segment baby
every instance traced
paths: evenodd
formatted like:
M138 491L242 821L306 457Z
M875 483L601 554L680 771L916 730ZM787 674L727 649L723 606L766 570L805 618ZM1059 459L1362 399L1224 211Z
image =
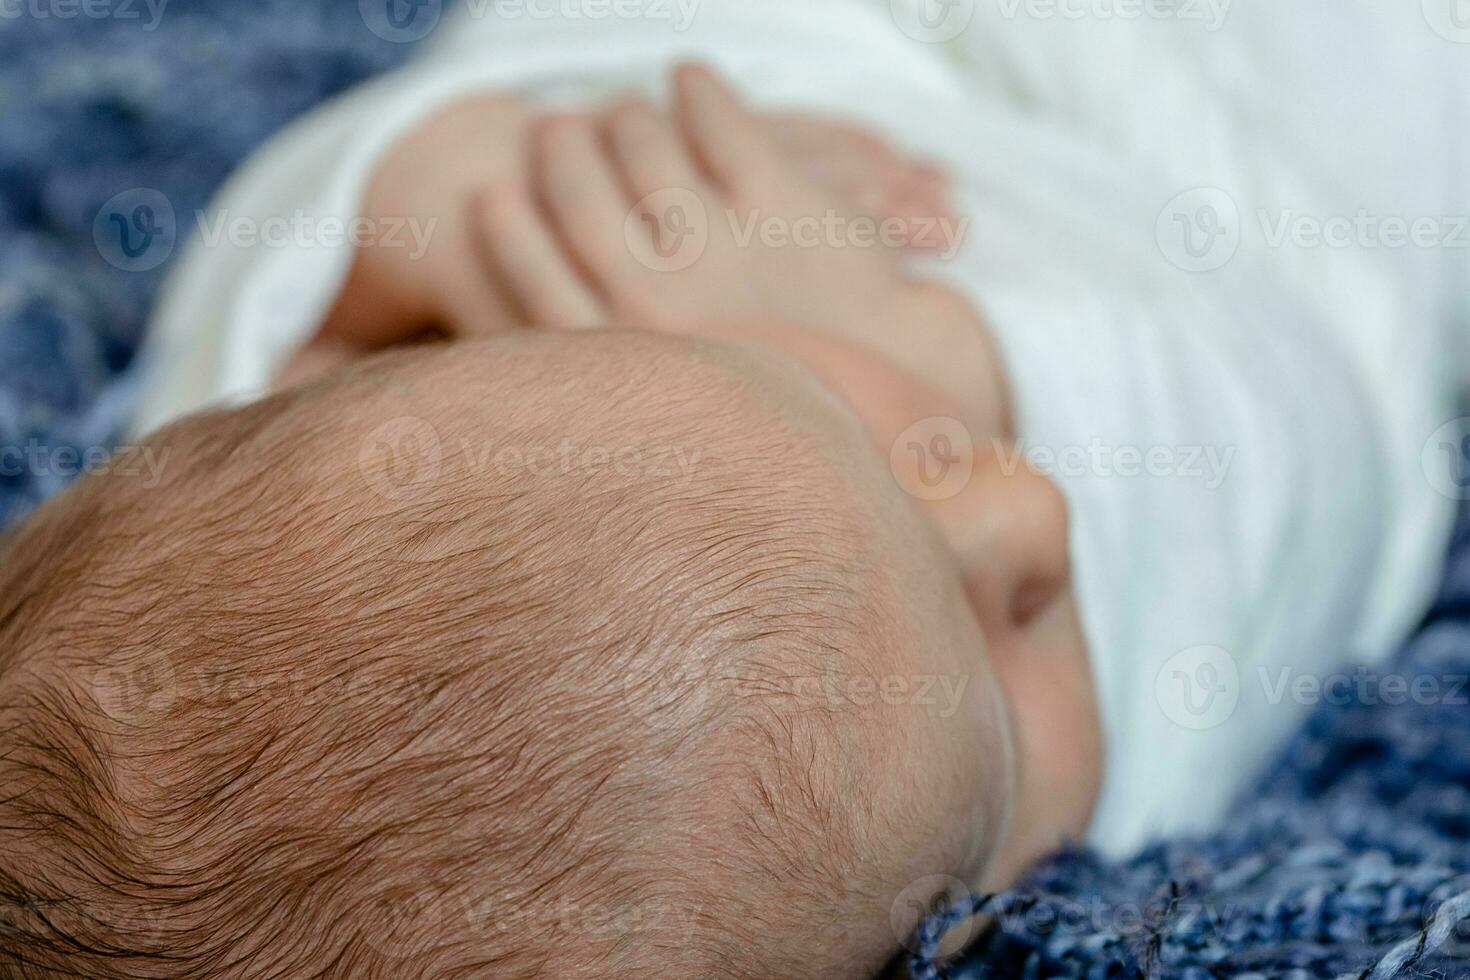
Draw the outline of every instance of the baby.
M1006 431L995 396L955 401L855 342L901 314L941 333L977 329L972 312L942 290L903 281L888 254L815 252L803 272L759 255L710 249L698 281L649 299L649 327L714 310L686 333L518 331L378 357L239 409L195 415L156 434L173 464L156 489L93 480L52 503L9 544L5 578L3 815L9 964L27 976L619 976L846 977L877 973L902 941L888 922L903 894L927 904L940 874L997 886L1061 840L1083 834L1098 780L1098 734L1082 637L1068 583L1064 505L1049 481L978 455L963 493L921 508L895 476L886 449L914 413L963 417L972 431ZM678 82L680 113L709 127L690 132L637 104L600 121L564 121L546 139L571 145L596 124L646 126L668 152L649 164L740 169L761 198L805 208L826 191L799 179L766 132L710 74L691 69ZM536 309L578 279L548 254L504 264L519 302ZM493 195L489 238L504 247L529 241L519 197ZM762 287L742 309L740 283Z
M858 4L842 40L859 53L815 90L909 106L915 140L960 169L963 210L985 229L945 268L922 280L891 250L741 239L739 220L755 213L791 223L860 210L829 183L814 181L715 77L695 68L678 76L669 114L633 99L597 116L554 116L505 159L465 151L474 138L504 148L529 137L522 111L504 101L463 102L472 30L394 84L401 95L369 126L358 114L371 100L338 106L265 152L225 204L310 185L324 166L312 140L347 120L360 138L316 193L369 215L443 215L439 247L427 262L372 248L327 258L194 250L161 308L158 351L166 370L145 414L144 428L218 399L254 398L274 372L288 372L281 390L247 406L191 416L150 437L172 451L157 489L91 480L41 511L8 543L0 586L0 875L4 875L6 941L0 953L18 976L874 976L905 939L894 907L923 906L950 881L999 888L1063 840L1086 838L1112 851L1160 831L1208 827L1306 710L1253 686L1258 672L1383 657L1423 609L1449 502L1433 498L1418 469L1426 419L1447 418L1452 401L1427 369L1394 388L1370 355L1382 343L1351 318L1324 330L1305 298L1245 284L1276 281L1243 253L1240 279L1178 280L1129 238L1136 163L1075 147L1079 168L1047 155L1062 136L948 97L942 66L893 43ZM710 54L748 81L789 86L773 66L833 26L758 0L707 11ZM1239 449L1227 477L1205 486L1176 467L1125 477L1122 450ZM528 24L515 56L611 62ZM1056 464L1094 439L1118 452L1111 475ZM1006 132L1005 151L962 143L978 119ZM1106 219L1079 227L1077 211L1039 203L1075 194ZM448 333L450 344L392 351L352 364L363 351ZM1400 351L1435 351L1432 337L1402 339ZM538 81L536 64L487 59ZM692 262L681 259L684 236L700 229ZM617 56L656 64L636 43Z
M995 559L969 570L901 493L856 417L809 373L749 347L611 331L577 336L525 334L382 358L230 413L199 415L157 435L174 453L168 479L153 491L98 479L57 500L10 544L4 576L2 827L7 973L19 976L615 976L848 977L876 972L896 948L889 908L908 883L942 870L978 881L1085 823L1085 772L1072 808L1035 798L1047 780L1072 781L1056 760L1027 777L1016 730L1041 718L1005 709L1005 683L1046 684L1039 671L1004 654L1022 645L1081 654L1064 568L1060 504L1039 486L981 475L972 505L1005 522L969 542ZM485 465L486 447L547 448L565 441L619 452L568 467ZM1086 701L1069 717L1064 692L1036 708L1088 745ZM919 677L966 683L949 709L915 699ZM402 429L421 438L411 460L383 455ZM662 446L682 452L688 471L655 462Z

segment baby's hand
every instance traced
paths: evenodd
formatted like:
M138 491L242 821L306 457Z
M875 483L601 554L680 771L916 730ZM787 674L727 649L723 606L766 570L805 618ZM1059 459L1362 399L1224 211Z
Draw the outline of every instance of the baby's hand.
M767 126L744 109L731 91L706 70L686 67L677 73L673 119L638 101L618 106L602 120L554 119L541 124L529 184L504 183L487 191L484 214L487 254L530 323L574 328L615 324L683 332L713 332L754 322L796 324L862 345L957 396L974 399L981 375L977 365L991 357L982 325L968 304L938 286L906 277L900 261L906 235L881 236L881 226L854 213L840 195L814 181L779 150Z
M368 186L363 203L363 217L384 222L411 219L433 230L422 256L404 248L365 246L356 253L347 282L309 351L287 376L312 373L321 365L425 335L475 336L529 324L485 258L482 215L486 187L524 185L533 117L519 100L494 95L465 100L440 112L403 138L383 159ZM758 125L786 162L840 199L849 210L884 217L918 213L945 213L948 185L936 169L906 160L883 141L858 128L801 115L763 116ZM938 243L916 234L905 244L920 250Z
M503 183L486 191L484 219L487 245L497 270L532 323L578 328L613 323L675 329L695 323L765 319L799 323L866 340L892 334L908 284L894 252L908 240L896 234L883 241L877 221L859 218L839 195L813 181L780 152L767 127L745 110L727 88L702 68L685 68L676 73L674 120L637 100L615 108L602 120L571 118L548 120L541 126L529 184Z
M813 183L835 195L852 214L892 223L906 238L906 246L918 252L941 249L948 245L935 218L953 224L958 220L949 203L950 185L948 175L936 166L905 156L884 140L860 127L798 113L759 116L780 155Z
M514 326L515 313L498 284L488 275L479 246L477 195L487 181L523 181L532 115L521 101L497 94L464 99L438 112L404 136L383 156L369 181L361 203L362 217L375 226L388 226L410 220L430 230L423 253L374 241L358 247L346 282L312 346L349 356L413 340L432 331L474 335L496 332Z

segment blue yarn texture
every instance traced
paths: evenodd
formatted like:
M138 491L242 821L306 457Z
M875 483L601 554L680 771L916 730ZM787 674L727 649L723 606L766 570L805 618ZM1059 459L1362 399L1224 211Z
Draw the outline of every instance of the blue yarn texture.
M1130 860L1109 863L1082 849L1063 853L1038 868L1012 893L963 899L924 925L909 971L918 980L1001 978L1155 978L1159 980L1288 980L1470 977L1470 638L1470 511L1462 510L1452 541L1440 593L1425 623L1392 664L1370 673L1345 672L1357 694L1321 705L1274 766L1236 807L1226 826L1212 837L1155 843ZM994 924L961 962L947 967L931 957L944 930L978 908L989 913ZM1408 694L1399 693L1387 678L1400 678Z
M108 446L129 406L132 364L151 299L170 263L143 269L98 246L93 230L108 201L167 200L177 228L186 228L229 173L251 150L298 113L406 58L413 47L375 34L357 3L346 0L161 0L11 0L0 7L0 448L10 447L0 458L0 527L9 526L76 475L86 451Z
M1173 980L1470 977L1470 708L1457 680L1470 676L1470 518L1458 526L1437 608L1391 669L1410 683L1422 676L1437 684L1438 698L1364 699L1321 707L1218 835L1157 843L1130 860L1112 863L1082 849L1046 861L1011 893L966 898L924 925L908 969L915 978L1169 978ZM88 8L110 16L0 18L0 453L0 527L10 526L71 480L86 450L111 445L131 402L134 360L150 300L169 264L129 269L96 243L93 228L108 201L161 194L183 225L246 154L297 113L407 57L413 46L369 28L368 5L335 0L170 0L151 26L142 1L93 0ZM944 963L931 956L946 926L983 907L991 923L958 962Z

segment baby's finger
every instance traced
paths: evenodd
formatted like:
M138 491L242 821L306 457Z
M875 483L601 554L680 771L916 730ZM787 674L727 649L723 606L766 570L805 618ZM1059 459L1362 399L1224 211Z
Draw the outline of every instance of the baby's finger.
M526 191L518 184L494 185L481 193L479 234L497 275L515 299L531 325L559 328L591 327L605 324L609 317L599 298L583 281L554 238Z
M641 101L630 101L615 107L609 114L605 127L608 142L633 200L639 200L661 191L679 189L698 192L703 182L685 144L666 114Z
M894 185L909 178L911 167L888 143L851 125L826 122L800 115L778 115L768 122L774 139L782 154L815 183L868 210L876 208Z
M771 176L786 169L765 125L747 110L732 90L707 69L699 66L686 65L676 69L674 86L677 116L686 136L711 176L729 192L738 193L767 186Z
M691 198L703 201L709 196L709 191L683 141L668 117L645 103L634 102L618 107L609 116L606 135L627 187L636 201L637 213L629 216L629 248L645 252L634 256L647 263L678 248L688 230L671 228L669 224Z
M881 220L896 219L903 223L907 247L923 250L943 247L938 225L948 220L953 228L955 213L950 200L950 180L945 172L929 164L907 158L886 141L852 124L831 122L799 114L771 116L768 123L779 147L810 181L839 196L855 212Z
M915 167L908 179L896 185L883 208L884 215L900 220L905 231L908 247L919 251L948 250L960 244L955 239L965 231L967 223L960 220L950 198L947 178L923 167Z
M864 156L895 161L902 160L897 151L884 139L855 124L799 113L780 113L769 117L769 123L776 140L781 146L801 152L827 149L856 153Z
M601 144L595 124L590 121L559 119L546 121L540 132L537 172L541 199L554 225L554 231L579 266L590 276L592 286L602 294L621 273L630 257L624 231L625 222L630 206L617 174Z

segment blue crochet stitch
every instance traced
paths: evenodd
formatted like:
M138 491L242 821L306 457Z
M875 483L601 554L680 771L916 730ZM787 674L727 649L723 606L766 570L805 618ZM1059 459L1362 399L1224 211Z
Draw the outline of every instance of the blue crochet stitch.
M925 925L910 971L914 978L1157 978L1161 980L1282 980L1470 977L1470 511L1461 511L1440 594L1424 625L1393 664L1375 677L1402 677L1410 693L1419 679L1424 695L1368 697L1339 705L1324 704L1218 834L1200 839L1157 843L1125 863L1109 863L1083 851L1061 854L1036 870L1020 888L999 897L973 896ZM931 958L943 929L983 907L998 923L960 964L945 969Z
M21 0L0 6L0 448L0 527L12 523L74 476L86 452L108 445L128 407L131 366L149 303L176 249L165 239L132 260L94 237L108 202L121 202L125 219L142 218L135 205L160 199L173 211L172 224L182 229L237 163L274 131L310 106L406 58L415 34L376 16L380 9L417 10L420 23L433 23L441 0L382 0L380 4L287 0L88 0L85 4Z
M72 477L85 450L110 444L129 405L132 364L149 302L168 263L154 265L150 232L165 225L150 189L179 217L202 207L229 170L273 131L310 105L400 61L440 11L440 0L172 0L153 7L139 0L89 0L87 17L0 16L0 526L11 525ZM1218 835L1155 844L1131 860L1111 863L1081 849L1056 856L1007 895L970 900L921 929L923 948L931 954L945 925L982 906L996 922L959 964L944 966L921 954L909 964L916 978L1159 978L1163 980L1470 977L1470 708L1455 679L1470 676L1470 519L1457 530L1440 602L1393 668L1409 678L1431 676L1441 692L1431 703L1324 705ZM118 245L100 246L93 229L119 213ZM128 206L102 214L119 193Z

